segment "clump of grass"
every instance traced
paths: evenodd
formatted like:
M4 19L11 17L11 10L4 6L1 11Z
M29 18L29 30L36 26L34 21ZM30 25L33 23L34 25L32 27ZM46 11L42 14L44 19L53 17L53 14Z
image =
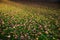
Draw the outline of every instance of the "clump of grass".
M10 6L6 4L2 4L2 6L0 6L0 39L5 40L59 40L60 34L59 35L60 29L59 25L60 27L59 19L60 21L59 16L60 15L59 12L60 14L59 10L55 10L57 9L53 10L49 8L39 7L40 8L32 7L27 6L29 7L24 6L24 8L17 7L17 9L15 6L11 6L10 4ZM9 8L8 9L8 7L9 7Z

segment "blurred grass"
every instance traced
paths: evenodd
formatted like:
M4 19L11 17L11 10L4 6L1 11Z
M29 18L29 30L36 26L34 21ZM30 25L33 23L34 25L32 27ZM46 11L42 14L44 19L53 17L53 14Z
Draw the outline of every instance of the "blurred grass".
M19 7L15 6L2 3L0 3L0 39L5 40L59 40L60 36L59 32L60 34L60 20L59 22L60 18L59 19L60 16L60 9L53 9L46 7L35 7L24 5L20 5Z

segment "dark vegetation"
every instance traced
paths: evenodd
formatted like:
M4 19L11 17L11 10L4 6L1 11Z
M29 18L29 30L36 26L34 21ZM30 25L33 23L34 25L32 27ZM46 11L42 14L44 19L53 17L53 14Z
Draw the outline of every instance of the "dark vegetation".
M53 10L55 8L60 9L60 0L9 0L11 1L24 4L29 4L27 5L32 4L34 5L35 4L42 6L41 5L48 7L51 7Z
M35 2L60 2L60 0L9 0L12 1L24 1Z
M60 1L60 0L0 0L1 1L19 1L17 2L21 1L32 2L52 2L55 3L53 2L59 3Z

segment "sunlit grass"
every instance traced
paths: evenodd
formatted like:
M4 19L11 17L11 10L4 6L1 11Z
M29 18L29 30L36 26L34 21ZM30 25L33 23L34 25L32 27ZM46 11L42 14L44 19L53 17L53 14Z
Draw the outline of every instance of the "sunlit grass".
M8 38L9 40L59 40L60 34L59 35L60 27L59 26L60 26L60 22L59 21L60 19L59 18L60 17L60 10L57 10L57 9L51 9L51 8L48 8L48 7L46 8L46 7L32 7L32 6L27 6L26 4L25 6L24 5L20 5L18 8L17 6L9 5L8 4L4 4L4 3L0 4L0 39L7 40ZM21 7L20 7L21 6ZM23 7L24 6L24 7Z

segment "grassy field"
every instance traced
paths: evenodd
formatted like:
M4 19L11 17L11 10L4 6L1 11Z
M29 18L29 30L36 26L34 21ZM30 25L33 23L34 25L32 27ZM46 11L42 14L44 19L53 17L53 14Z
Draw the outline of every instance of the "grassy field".
M40 6L38 7L30 6L21 4L19 7L15 5L12 5L4 3L0 3L0 40L60 40L60 17L59 19L60 15L60 9L54 9L47 7L42 6L41 8Z

